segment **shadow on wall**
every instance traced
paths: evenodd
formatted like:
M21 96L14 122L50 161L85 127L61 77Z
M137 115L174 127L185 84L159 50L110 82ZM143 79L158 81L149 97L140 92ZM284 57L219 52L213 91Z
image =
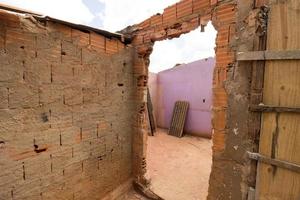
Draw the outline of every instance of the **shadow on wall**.
M157 126L163 128L169 128L171 121L173 109L176 101L181 100L188 101L190 104L185 126L184 131L186 133L206 137L211 137L211 117L212 95L212 87L213 71L215 64L215 59L211 57L206 59L196 61L191 63L179 65L171 69L160 72L157 74L153 73L149 73L149 87L154 109Z

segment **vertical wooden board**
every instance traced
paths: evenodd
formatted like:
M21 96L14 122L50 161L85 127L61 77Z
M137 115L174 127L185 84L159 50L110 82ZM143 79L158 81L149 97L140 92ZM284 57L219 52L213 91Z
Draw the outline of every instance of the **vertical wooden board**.
M300 115L288 113L265 113L262 117L262 126L260 139L259 152L263 155L297 164L300 164ZM264 104L276 106L300 107L300 61L267 61L265 69L263 100ZM271 6L269 17L268 35L267 50L287 50L300 49L300 11L300 4L298 0L288 0L283 2L275 1ZM300 174L291 171L266 164L260 163L258 167L258 177L256 189L257 193L256 198L260 200L300 200Z
M270 8L269 19L267 45L267 50L287 50L285 49L294 50L299 49L300 43L300 37L299 33L300 25L300 21L299 19L300 15L299 11L300 7L300 2L297 0L289 0L281 1L281 3L277 0L277 3L273 3Z
M260 145L260 153L269 157L287 161L297 164L300 164L300 158L299 154L300 150L300 138L298 133L300 132L300 115L294 114L278 114L270 113L268 114L264 114L263 118L262 131ZM284 169L261 163L259 166L259 189L258 187L259 195L259 199L281 199L285 200L300 199L300 174ZM284 182L285 187L281 187Z
M267 61L266 64L265 71L264 92L263 90L264 96L264 103L270 105L281 106L296 107L300 107L300 61ZM299 30L300 33L300 27ZM300 22L300 17L299 20Z

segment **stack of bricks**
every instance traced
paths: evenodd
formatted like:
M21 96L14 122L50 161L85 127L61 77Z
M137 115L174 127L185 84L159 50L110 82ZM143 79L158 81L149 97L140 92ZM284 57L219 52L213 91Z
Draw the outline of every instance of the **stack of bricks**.
M183 0L175 4L166 8L162 14L158 14L151 17L136 25L130 34L133 35L133 44L137 50L138 55L134 64L135 73L137 79L145 79L142 77L147 77L148 72L147 68L154 43L154 42L166 39L170 39L178 37L182 34L187 33L199 27L203 27L211 20L218 32L216 40L216 65L214 70L213 87L213 104L212 113L213 117L212 121L213 129L213 147L214 155L220 154L224 151L226 139L226 120L227 98L225 87L225 83L227 76L227 70L232 67L235 60L235 53L231 45L234 39L235 34L236 14L236 1L198 0ZM141 162L135 162L143 166L144 156L143 151L139 151L140 155L135 155ZM142 97L146 88L146 84L138 85ZM134 145L145 145L142 141ZM136 136L145 140L140 136L141 130ZM145 175L139 174L140 179ZM144 171L138 169L136 173ZM145 121L139 126L142 128ZM144 149L146 146L137 148ZM142 108L139 113L143 112ZM144 98L140 98L142 102Z
M133 68L132 51L116 38L108 38L92 32L83 32L67 26L49 21L45 24L41 24L5 11L0 11L0 161L0 199L99 199L132 176L132 118L135 112L134 99Z

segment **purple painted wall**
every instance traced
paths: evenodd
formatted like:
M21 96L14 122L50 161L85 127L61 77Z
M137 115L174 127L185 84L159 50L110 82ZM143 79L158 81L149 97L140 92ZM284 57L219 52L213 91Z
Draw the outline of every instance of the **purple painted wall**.
M157 86L153 85L150 87L157 87L156 92L158 94L151 94L156 97L157 102L155 107L157 126L164 128L169 128L170 123L175 102L179 100L189 101L190 105L184 132L206 137L211 137L211 115L210 111L212 104L212 85L213 71L215 64L215 58L209 58L182 65L163 71L157 74ZM155 92L155 89L151 90Z

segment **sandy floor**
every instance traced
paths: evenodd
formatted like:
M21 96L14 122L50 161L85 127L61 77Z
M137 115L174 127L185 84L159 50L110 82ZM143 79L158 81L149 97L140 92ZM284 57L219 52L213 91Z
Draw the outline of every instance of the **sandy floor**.
M208 187L209 176L211 169L211 140L203 138L190 136L187 135L182 138L179 138L167 135L167 130L160 129L155 135L154 137L148 137L147 158L148 173L147 176L150 177L152 183L151 187L154 192L166 200L202 200L206 199Z

